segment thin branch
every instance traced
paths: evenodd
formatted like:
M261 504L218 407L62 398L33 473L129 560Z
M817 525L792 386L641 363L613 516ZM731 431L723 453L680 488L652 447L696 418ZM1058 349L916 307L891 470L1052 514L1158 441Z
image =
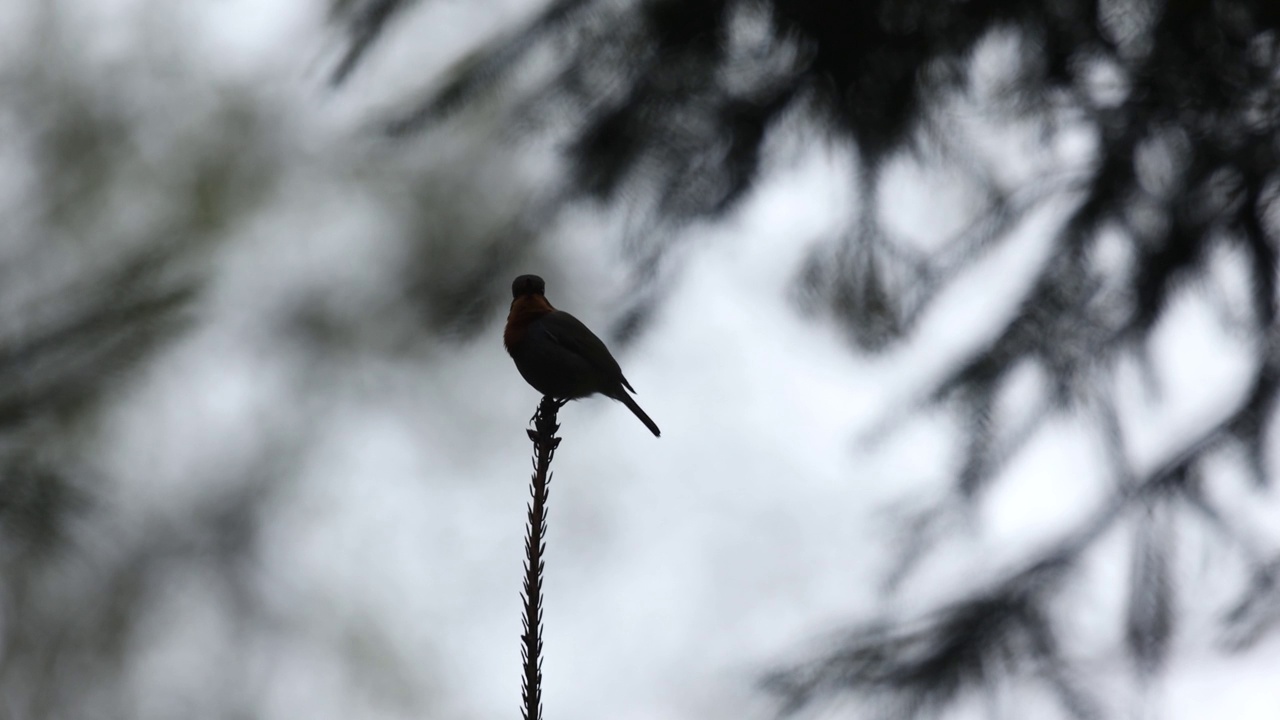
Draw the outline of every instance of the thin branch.
M522 656L524 672L523 697L523 720L540 720L542 716L541 696L542 604L542 574L544 567L545 536L547 527L547 501L551 462L561 438L554 436L558 429L557 414L564 401L544 396L533 418L534 428L527 431L535 450L535 471L531 479L530 491L532 499L528 507L527 521L525 577L522 598L524 606L522 645Z

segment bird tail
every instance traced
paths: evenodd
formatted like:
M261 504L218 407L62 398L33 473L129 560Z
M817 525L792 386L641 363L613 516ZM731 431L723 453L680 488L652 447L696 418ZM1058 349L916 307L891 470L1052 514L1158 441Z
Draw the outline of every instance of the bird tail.
M642 421L655 437L660 437L660 430L654 421L643 411L632 397L624 391L620 390L618 394L614 397L621 402Z

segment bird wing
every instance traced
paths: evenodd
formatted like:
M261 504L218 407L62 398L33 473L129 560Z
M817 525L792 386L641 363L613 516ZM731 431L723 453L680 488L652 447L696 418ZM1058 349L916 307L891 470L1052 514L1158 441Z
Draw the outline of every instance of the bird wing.
M541 323L548 336L559 345L587 360L590 364L606 374L620 381L630 390L630 385L623 376L620 367L603 342L584 324L571 314L557 310L541 318Z

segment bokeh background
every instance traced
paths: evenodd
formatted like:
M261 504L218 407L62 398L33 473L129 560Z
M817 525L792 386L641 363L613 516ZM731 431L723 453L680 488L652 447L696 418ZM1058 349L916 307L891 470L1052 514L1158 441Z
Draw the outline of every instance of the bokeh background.
M1280 7L1271 0L867 0L275 0L7 0L0 19L0 718L502 718L518 713L521 560L530 447L523 429L538 400L505 356L499 336L515 274L543 274L551 302L573 312L608 341L664 435L656 440L621 406L599 397L567 406L552 487L545 595L548 718L1279 718L1280 512L1274 481L1280 461L1277 259L1280 243Z

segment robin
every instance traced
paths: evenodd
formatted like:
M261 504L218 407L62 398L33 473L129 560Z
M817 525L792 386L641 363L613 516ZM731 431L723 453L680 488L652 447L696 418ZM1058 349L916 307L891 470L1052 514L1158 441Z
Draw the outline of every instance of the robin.
M537 275L521 275L514 280L512 286L513 299L503 335L504 344L520 373L529 384L544 395L563 400L579 399L599 393L622 403L636 415L655 436L660 436L659 428L626 391L635 392L604 343L578 319L569 313L555 309L545 298L545 281Z

